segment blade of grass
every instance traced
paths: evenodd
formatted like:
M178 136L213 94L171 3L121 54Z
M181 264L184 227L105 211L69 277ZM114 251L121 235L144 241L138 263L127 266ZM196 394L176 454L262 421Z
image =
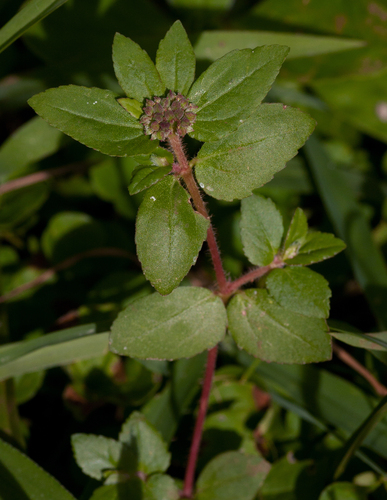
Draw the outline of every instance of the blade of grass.
M68 0L31 0L14 16L0 30L0 52L1 52L10 45L26 31L30 27L51 13L66 2Z

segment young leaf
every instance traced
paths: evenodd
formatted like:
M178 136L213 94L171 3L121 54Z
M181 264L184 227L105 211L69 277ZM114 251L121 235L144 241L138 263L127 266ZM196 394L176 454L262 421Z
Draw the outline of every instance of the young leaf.
M178 500L180 497L178 488L175 482L171 476L163 474L152 474L143 485L143 491L144 493L143 500Z
M329 314L329 300L331 293L328 282L319 274L307 268L301 267L286 267L282 269L274 269L268 276L266 282L266 286L271 296L284 308L306 316L321 318L327 318Z
M261 457L257 455L246 455L237 451L230 451L217 456L206 465L199 477L197 483L197 500L253 500L262 484L270 469L270 464Z
M271 200L258 195L254 195L243 200L241 206L241 236L245 254L251 263L255 265L264 266L270 264L273 260L279 249L283 232L283 224L282 217L275 205Z
M189 92L188 97L199 109L196 115L196 120L193 133L188 134L201 141L215 141L235 130L257 107L270 89L289 50L288 47L274 45L258 47L253 50L249 49L237 50L231 52L214 62L196 81Z
M180 21L176 21L167 33L164 39L160 42L156 57L156 67L163 81L168 89L186 95L188 92L194 80L196 60L194 52L185 30Z
M194 211L189 201L189 195L174 176L168 176L149 189L138 211L136 230L136 241L138 257L142 265L144 274L158 292L165 295L169 293L176 288L195 262L206 236L209 223L203 216Z
M112 156L133 156L137 154L149 153L158 146L158 141L152 141L144 135L142 125L116 101L116 93L106 90L69 85L50 89L34 96L27 102L38 114L52 125L81 143L102 153Z
M305 237L302 244L299 249L297 255L290 258L284 259L288 265L307 265L322 261L332 257L343 250L346 246L344 242L330 233L310 232Z
M196 287L180 287L172 292L169 296L164 297L156 293L133 301L125 310L120 313L112 326L110 341L110 350L118 354L142 359L176 359L193 356L205 350L214 347L224 336L227 320L225 309L222 301L208 290Z
M0 498L6 500L16 499L25 500L33 500L37 499L42 500L76 500L61 484L25 455L4 441L0 440L0 468L1 472L0 491Z
M141 471L148 475L157 472L163 472L170 466L170 455L167 450L166 446L158 432L149 424L141 413L134 411L123 425L119 437L119 442L124 443L136 453L137 465L137 470Z
M136 470L136 455L123 444L113 439L105 437L101 435L73 434L71 438L75 459L77 463L84 473L93 478L100 480L105 477L104 472L109 470L113 471L119 468L131 473Z
M133 172L133 176L129 185L129 193L133 195L142 191L146 189L155 184L171 172L171 166L163 167L153 166L147 165L149 166L140 166L136 168Z
M290 363L309 363L329 360L331 356L331 341L325 321L321 319L308 317L283 308L267 295L267 291L262 289L258 290L249 289L245 292L238 294L232 298L227 308L230 332L239 347L267 362Z
M154 96L161 96L165 91L165 87L154 64L146 52L136 43L130 39L116 32L113 43L113 56L114 70L119 83L127 96L135 99L140 102L147 98L151 98Z
M361 487L349 482L333 482L323 490L318 500L333 500L331 499L340 500L366 500L369 498L367 494L367 489Z
M278 104L263 104L257 108L249 119L243 122L235 132L218 141L204 144L198 154L195 172L197 179L207 194L218 199L229 201L246 198L251 195L253 190L267 183L275 173L283 169L286 163L295 155L312 131L315 124L314 120L300 110Z
M308 232L308 225L306 216L304 212L301 208L297 208L294 214L289 227L284 244L284 260L289 259L298 254L298 252L300 247L304 242Z

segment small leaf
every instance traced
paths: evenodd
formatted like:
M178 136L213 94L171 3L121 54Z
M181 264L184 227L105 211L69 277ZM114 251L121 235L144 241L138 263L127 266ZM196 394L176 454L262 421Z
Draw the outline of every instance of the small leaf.
M257 107L270 89L289 50L288 47L274 45L254 48L254 50L248 49L232 51L216 61L195 81L188 95L189 100L199 107L193 132L188 134L201 141L215 141L235 130Z
M352 346L369 350L387 351L387 332L367 333L361 333L341 331L338 332L332 331L329 333L338 340L342 342Z
M314 128L314 120L299 110L278 104L263 104L257 108L249 119L243 122L235 132L216 142L211 142L204 144L198 154L195 172L199 182L207 194L218 199L229 201L246 198L251 195L253 190L263 185L272 179L273 175L284 168L285 164L296 154L298 149L302 146Z
M307 316L321 318L327 318L329 314L329 300L331 293L328 282L319 274L307 268L299 267L287 267L282 269L275 269L271 271L266 280L266 286L271 296L284 308Z
M148 478L143 486L143 490L144 494L143 500L178 500L180 497L178 488L175 482L171 476L163 474L155 474Z
M142 359L176 359L193 356L205 350L214 347L224 336L227 320L223 302L209 291L203 288L193 287L180 287L172 292L169 296L164 297L156 293L133 301L125 310L121 312L112 326L110 342L110 349L115 353Z
M239 347L267 362L290 363L309 363L329 360L331 356L331 339L327 332L327 326L323 319L308 317L283 308L267 295L267 291L262 289L256 290L250 289L245 292L240 293L232 298L227 308L230 332Z
M275 205L271 200L258 195L254 195L243 200L241 206L241 237L245 254L251 263L255 265L264 266L270 264L273 260L279 249L283 233L283 224L282 217Z
M306 236L295 257L286 259L286 263L289 265L307 265L322 261L332 257L343 250L346 246L344 242L330 233L313 232L309 232Z
M60 483L29 458L18 450L2 440L0 440L0 465L1 471L0 494L0 498L6 500L16 499L25 500L33 500L37 499L42 500L76 500Z
M173 154L169 151L159 146L153 150L151 154L147 154L137 155L134 158L137 162L143 165L147 165L152 164L156 166L163 166L172 165L174 159Z
M133 172L133 176L131 181L129 185L129 193L133 195L142 191L146 189L155 184L171 172L171 166L164 167L152 166L147 166L140 166L136 168Z
M163 472L170 466L170 453L168 453L166 445L157 431L149 424L141 413L137 412L133 412L123 425L119 437L119 441L125 444L135 452L137 461L137 470L144 472L146 474L151 474L155 472Z
M71 438L72 445L76 462L85 474L93 478L100 480L105 477L104 472L117 470L120 465L121 470L124 466L126 472L135 471L136 459L135 455L131 452L121 443L113 439L98 435L78 434L74 434ZM123 460L124 453L126 460Z
M194 211L189 201L189 195L174 176L168 176L149 189L138 211L136 230L136 237L137 253L146 277L160 294L167 294L177 287L195 262L198 254L206 237L209 223L203 216Z
M230 451L217 456L208 463L199 476L197 483L197 500L253 500L262 484L270 469L270 464L261 457L257 455L246 455L237 451Z
M143 114L143 110L140 102L135 99L127 98L119 98L117 100L122 107L131 114L134 118L138 119Z
M185 30L180 21L176 21L167 33L164 39L160 42L156 57L156 67L161 77L167 88L185 95L187 94L194 80L196 60L194 52Z
M335 482L326 487L323 491L319 497L319 500L367 500L368 496L367 494L367 490L349 482Z
M154 64L146 52L136 43L130 39L116 32L113 44L113 60L115 73L121 87L127 96L135 99L140 102L143 102L144 98L151 98L154 96L161 96L165 91L165 87Z
M142 125L129 113L123 109L116 100L117 94L109 90L106 90L69 85L51 89L34 96L28 102L36 112L53 126L85 145L110 156L133 156L137 154L149 153L158 146L158 141L150 141L149 137L144 135Z
M300 246L304 243L308 230L308 225L306 216L304 212L301 208L297 208L294 214L289 227L286 237L284 245L284 260L289 259L298 254Z

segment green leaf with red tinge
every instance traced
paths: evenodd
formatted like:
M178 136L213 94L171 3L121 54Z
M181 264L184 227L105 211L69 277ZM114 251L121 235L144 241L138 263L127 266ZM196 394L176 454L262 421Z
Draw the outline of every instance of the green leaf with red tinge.
M137 253L146 277L160 294L167 294L177 287L195 262L198 254L206 237L209 221L195 211L189 201L189 195L174 176L168 176L150 188L147 192L138 212L136 228L136 237Z

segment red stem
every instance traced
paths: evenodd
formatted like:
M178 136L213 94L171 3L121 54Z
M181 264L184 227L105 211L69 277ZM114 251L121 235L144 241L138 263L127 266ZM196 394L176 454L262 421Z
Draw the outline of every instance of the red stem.
M182 494L182 498L192 498L193 487L194 483L196 465L201 442L204 422L206 416L208 405L208 401L212 384L212 380L216 364L217 354L217 346L208 351L206 370L200 399L199 408L190 449L188 461L184 481L184 486Z

